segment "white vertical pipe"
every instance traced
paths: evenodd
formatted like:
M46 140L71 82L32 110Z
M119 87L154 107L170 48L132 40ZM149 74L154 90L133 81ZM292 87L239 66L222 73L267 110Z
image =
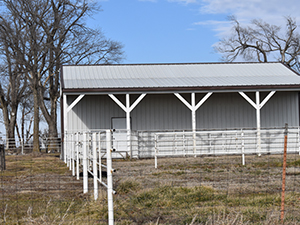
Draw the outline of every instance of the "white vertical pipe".
M70 169L70 145L69 147L70 139L70 134L67 133L66 136L66 151L65 149L66 153L66 157L67 165Z
M108 223L109 225L113 225L114 223L113 201L113 189L112 170L112 157L111 135L111 131L107 129L106 134L107 158L107 185L108 203Z
M260 156L261 152L261 128L260 111L260 95L259 91L256 91L256 109L257 125L257 147L258 153Z
M88 191L88 179L87 162L87 136L86 138L87 134L88 133L83 133L83 193L87 193Z
M72 162L71 160L72 166L72 176L75 176L75 150L76 146L75 139L75 134L72 134L71 141L72 149L71 147L72 155Z
M77 142L76 147L76 170L77 180L79 180L79 135L80 135L77 131L76 138L76 144Z
M241 139L242 143L241 142L242 145L242 165L245 165L245 161L244 146L244 133L242 129L241 132L241 137L242 141Z
M192 123L193 139L193 151L195 155L196 158L196 116L195 101L195 93L191 93L191 101L192 111L191 109L192 113Z
M93 133L92 138L93 157L93 166L94 182L94 199L97 200L98 198L98 175L97 170L98 172L97 165L97 145L96 147L97 142L96 137L97 139L97 134L95 133Z
M300 128L298 126L298 144L299 154L300 156Z
M157 134L155 134L155 168L157 168L157 156L158 152L157 145Z
M21 138L21 153L23 156L24 152L24 140L25 139Z
M99 177L101 183L102 181L102 162L101 158L102 160L101 149L101 132L99 132L98 146L99 158Z
M126 94L126 121L127 137L127 150L130 155L131 159L132 158L132 154L131 141L131 132L130 115L130 95L128 94Z

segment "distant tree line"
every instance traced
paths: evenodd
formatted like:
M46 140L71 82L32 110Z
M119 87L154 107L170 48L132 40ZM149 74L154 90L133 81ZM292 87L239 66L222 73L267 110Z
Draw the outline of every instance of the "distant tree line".
M1 0L0 29L0 107L6 132L6 138L11 140L11 146L15 143L15 133L24 141L31 137L28 133L29 126L26 129L25 124L26 118L29 114L33 116L29 125L33 124L33 151L39 151L39 143L40 119L43 118L47 123L49 131L49 138L54 139L58 137L57 124L57 110L60 94L59 68L63 64L107 64L120 62L123 58L123 45L119 42L111 40L105 37L101 30L89 28L84 21L95 13L100 11L100 6L92 1L82 0ZM17 123L17 116L21 116L20 124Z

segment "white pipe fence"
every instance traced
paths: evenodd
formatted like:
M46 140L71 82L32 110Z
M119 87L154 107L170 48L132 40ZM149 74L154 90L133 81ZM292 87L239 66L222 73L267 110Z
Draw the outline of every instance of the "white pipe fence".
M128 142L128 134L127 130L117 130L112 133L112 143L113 147L116 151L112 153L112 158L151 158L167 156L186 156L209 155L240 154L244 156L248 154L275 154L282 153L283 140L284 136L284 128L265 129L261 128L258 134L257 129L214 130L190 131L130 131L130 142ZM289 145L288 152L300 152L299 142L300 140L300 134L299 127L289 128ZM66 158L70 158L68 151L69 146L65 152L65 162L70 163ZM100 143L105 142L105 138L101 133L98 137ZM71 139L71 133L65 135L68 144ZM106 157L106 152L102 150L101 157ZM257 135L260 135L260 143L257 142ZM74 141L78 137L74 134ZM94 133L100 131L88 131ZM104 149L105 145L100 147ZM77 140L76 143L82 142Z
M24 154L31 153L33 148L33 140L31 139L25 141L25 140L17 138L8 138L7 139L5 135L0 136L0 144L3 144L8 154L15 153L20 154ZM49 137L41 137L39 138L40 146L40 151L43 152L48 153L61 152L61 136L53 138Z
M80 179L80 175L82 174L83 180L83 193L88 193L88 187L89 189L88 181L89 175L93 177L93 187L94 199L97 200L99 195L98 182L107 188L108 206L109 225L114 224L113 211L113 195L115 192L113 189L113 177L112 175L115 170L112 167L112 155L114 151L112 147L112 133L110 129L105 131L93 132L79 132L70 134L66 134L66 140L65 145L66 147L64 153L68 167L72 170L72 175L77 177L77 179ZM104 155L106 158L106 165L102 164L102 160L101 160ZM103 182L103 177L107 177L107 183ZM106 168L106 174L101 168ZM79 172L81 167L82 169L82 173Z
M243 130L211 131L183 132L157 132L154 137L155 145L154 155L155 161L155 168L157 168L157 160L159 157L178 156L191 156L216 155L242 155L242 164L245 165L245 155L250 154L255 154L259 155L264 154L279 154L283 152L284 130L283 128L281 129L262 129L259 131L260 135L260 144L257 143L258 138L257 137L258 134L256 130ZM299 128L291 128L288 132L288 153L300 152L300 147L299 142L300 138Z

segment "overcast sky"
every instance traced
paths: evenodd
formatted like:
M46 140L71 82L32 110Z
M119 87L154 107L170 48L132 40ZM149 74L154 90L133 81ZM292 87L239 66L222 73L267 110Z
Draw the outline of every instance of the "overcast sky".
M110 38L122 42L125 46L126 59L122 63L164 63L187 62L215 62L220 61L220 55L215 53L212 46L228 31L231 25L227 18L231 15L236 16L238 20L243 23L247 23L253 19L259 18L273 24L284 24L284 16L290 16L296 19L299 14L300 0L188 0L98 0L102 7L102 12L98 13L90 23L90 25L101 27L105 35Z

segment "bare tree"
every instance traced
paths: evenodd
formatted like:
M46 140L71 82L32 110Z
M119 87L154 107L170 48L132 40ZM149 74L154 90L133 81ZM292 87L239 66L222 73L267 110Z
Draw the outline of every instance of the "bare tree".
M52 137L57 137L57 103L59 96L59 70L61 65L65 63L81 64L86 63L110 63L119 62L123 57L122 45L118 42L107 40L99 30L90 29L85 25L84 20L93 13L100 10L97 5L85 0L34 0L30 1L24 0L2 0L6 9L6 14L0 17L0 32L9 33L10 37L8 45L12 46L14 53L13 57L23 70L30 84L32 90L34 102L34 150L39 150L39 110L41 110L49 126L49 132Z
M231 36L225 38L216 44L216 50L221 53L225 61L235 61L239 55L246 61L251 61L266 62L272 60L276 60L283 63L292 68L298 71L300 70L298 57L300 53L300 34L296 31L297 27L296 21L288 16L286 19L286 26L284 30L280 26L272 25L261 20L253 20L250 26L242 26L238 20L234 17L230 18L233 23L232 32Z
M19 66L15 62L12 57L11 52L10 46L7 45L7 42L3 41L8 37L4 33L0 33L0 52L2 56L1 61L2 65L0 69L0 76L1 80L0 85L0 108L2 112L6 133L6 148L15 148L15 127L17 119L18 109L19 103L29 94L27 86L27 82L23 73Z

